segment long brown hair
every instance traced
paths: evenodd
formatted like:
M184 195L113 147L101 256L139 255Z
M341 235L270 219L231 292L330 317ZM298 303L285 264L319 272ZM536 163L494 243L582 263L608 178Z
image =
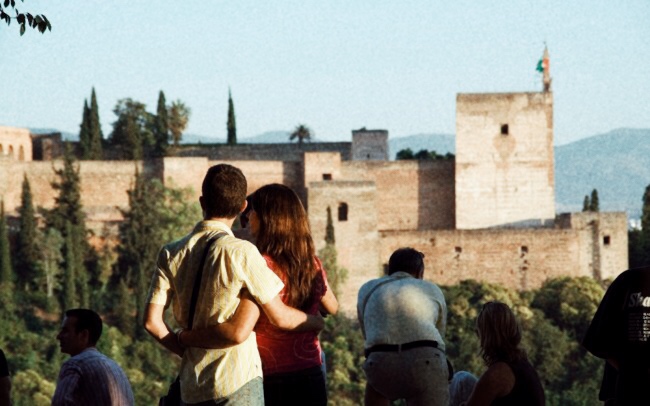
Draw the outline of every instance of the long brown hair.
M480 341L481 349L481 354L487 366L499 361L510 362L526 358L526 354L519 346L522 337L520 327L516 319L514 314L506 304L499 302L488 302L483 307L477 318L476 326Z
M259 229L256 239L256 245L262 254L270 256L283 270L286 276L285 284L288 305L301 309L306 305L311 295L312 287L318 272L314 257L315 253L314 244L311 236L307 214L300 200L294 191L288 187L280 184L269 184L258 189L251 197L251 203L259 220Z

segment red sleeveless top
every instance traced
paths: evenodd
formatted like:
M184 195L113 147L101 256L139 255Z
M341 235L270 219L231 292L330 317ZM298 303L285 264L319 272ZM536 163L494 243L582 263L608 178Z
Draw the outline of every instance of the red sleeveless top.
M282 330L272 325L266 315L262 311L255 328L257 343L262 362L263 375L268 375L291 372L321 365L321 348L318 339L318 333L314 331L298 333ZM320 270L320 276L313 285L310 300L304 312L310 314L317 314L321 300L328 288L325 272L319 259L315 258L317 265ZM269 256L264 255L268 267L287 285L286 274ZM279 293L281 298L286 304L286 288Z

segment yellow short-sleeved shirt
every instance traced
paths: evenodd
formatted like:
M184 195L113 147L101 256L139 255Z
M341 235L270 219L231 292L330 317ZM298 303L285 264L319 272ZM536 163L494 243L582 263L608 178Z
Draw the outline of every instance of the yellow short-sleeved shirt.
M195 276L208 240L212 237L222 234L212 246L205 262L195 313L193 327L198 328L216 324L228 320L234 313L239 304L239 292L246 287L259 304L265 304L276 296L283 288L283 283L267 266L265 261L255 246L249 242L235 238L230 228L221 222L208 220L198 223L192 232L182 239L164 246L159 253L157 267L153 275L147 302L167 306L171 303L174 316L180 326L187 327L190 302ZM196 403L228 396L256 377L262 377L261 363L254 332L243 344L221 350L211 350L189 347L184 354L180 371L182 398L185 403Z

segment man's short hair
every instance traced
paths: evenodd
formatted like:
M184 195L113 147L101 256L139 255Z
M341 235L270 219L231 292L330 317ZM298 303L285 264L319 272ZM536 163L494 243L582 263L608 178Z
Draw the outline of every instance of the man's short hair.
M424 254L410 247L397 249L390 257L388 267L388 274L390 275L399 271L406 272L413 275L417 275L424 270L424 261L423 263Z
M235 218L239 213L246 198L247 186L247 181L241 170L233 166L226 164L220 164L211 167L207 172L203 181L202 188L202 192L204 207L207 217L228 218Z
M77 333L87 329L89 333L89 344L95 346L101 335L103 326L101 318L97 313L89 309L78 308L76 309L70 309L65 312L65 316L69 318L73 316L76 320L75 328Z

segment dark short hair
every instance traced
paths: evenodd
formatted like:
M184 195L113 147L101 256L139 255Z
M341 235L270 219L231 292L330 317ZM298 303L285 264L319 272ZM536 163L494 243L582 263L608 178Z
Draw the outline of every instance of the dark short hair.
M97 313L89 309L78 308L76 309L70 309L65 312L65 316L69 318L73 316L76 320L75 330L78 333L84 330L89 330L89 344L95 345L101 336L103 326L101 318Z
M424 261L423 263L424 254L410 247L397 249L390 257L388 267L388 274L390 275L396 272L401 271L414 275L418 274L424 270Z
M233 218L240 212L243 203L246 198L247 186L247 181L241 170L233 166L226 164L220 164L211 167L207 172L203 181L202 188L202 195L204 204L204 208L208 217Z

